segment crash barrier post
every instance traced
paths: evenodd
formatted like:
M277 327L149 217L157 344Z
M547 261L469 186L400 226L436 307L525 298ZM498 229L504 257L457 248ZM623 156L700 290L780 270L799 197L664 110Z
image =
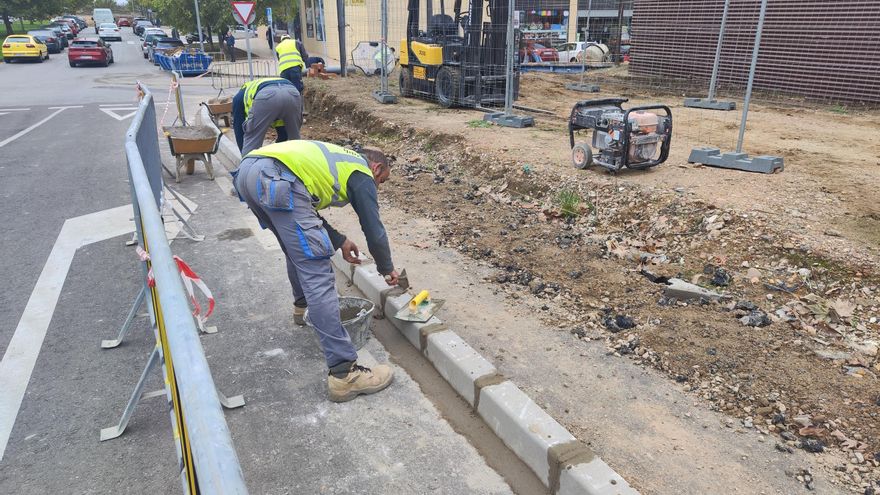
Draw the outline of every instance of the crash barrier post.
M137 238L141 257L147 307L154 329L156 344L118 425L101 431L101 439L106 440L121 435L135 405L142 398L145 379L153 367L162 364L165 387L164 395L168 401L184 493L202 493L247 494L247 489L221 405L223 398L215 388L181 279L167 239L160 209L162 181L155 108L152 94L147 87L139 85L140 101L136 115L126 135L125 146Z
M250 75L250 70L247 61L235 62L222 61L212 63L209 69L211 75L212 87L217 90L234 89L238 89L245 83L252 79ZM252 60L253 72L253 78L268 77L274 77L278 74L275 60Z

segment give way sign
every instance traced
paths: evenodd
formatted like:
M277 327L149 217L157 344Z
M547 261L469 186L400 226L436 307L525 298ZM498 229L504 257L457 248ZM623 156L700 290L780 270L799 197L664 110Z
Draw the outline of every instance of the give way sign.
M233 1L231 2L233 9L233 16L237 22L246 26L250 24L254 21L256 12L255 9L255 1Z

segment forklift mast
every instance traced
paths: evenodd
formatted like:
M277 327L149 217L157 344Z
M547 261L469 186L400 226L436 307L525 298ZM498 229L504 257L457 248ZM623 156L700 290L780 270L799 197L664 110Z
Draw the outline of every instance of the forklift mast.
M406 29L406 59L401 51L402 63L412 63L432 66L425 61L411 60L413 42L434 46L442 46L442 65L458 71L458 95L466 106L496 105L503 102L507 49L507 28L509 15L508 0L454 0L451 11L447 14L445 0L439 0L439 11L435 12L433 0L408 0L408 13ZM518 89L519 58L515 49L514 56L515 85ZM424 1L426 25L424 30L420 29L420 22ZM518 31L514 37L518 46L519 35ZM439 56L435 62L440 63Z

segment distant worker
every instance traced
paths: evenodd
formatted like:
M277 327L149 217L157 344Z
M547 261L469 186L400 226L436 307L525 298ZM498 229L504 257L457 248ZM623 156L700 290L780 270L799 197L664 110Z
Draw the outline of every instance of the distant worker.
M268 127L275 127L278 138L277 142L300 139L300 129L302 122L302 101L300 93L290 81L282 78L273 77L255 79L244 84L233 99L233 127L237 145L243 157L256 148L262 148Z
M390 176L390 164L384 154L378 150L364 149L359 153L333 144L315 141L299 140L272 144L256 150L244 157L234 174L234 187L264 228L272 230L285 255L288 275L294 295L294 321L301 325L304 311L308 307L310 321L318 337L329 371L327 380L330 400L336 402L348 401L361 394L375 393L387 387L393 379L393 369L384 363L368 368L357 364L358 355L349 335L341 323L339 302L334 271L330 259L337 249L341 249L343 258L351 264L360 264L358 246L334 229L318 214L318 210L332 206L341 207L350 203L357 215L370 252L376 261L377 270L391 287L398 284L399 276L393 266L387 235L379 214L378 187Z
M227 34L225 40L224 40L227 47L229 61L235 62L235 39L232 31L230 30Z
M302 93L304 88L302 80L305 64L304 60L308 60L308 54L300 41L295 41L288 35L282 35L278 44L275 49L280 77L288 80L295 85L299 92Z

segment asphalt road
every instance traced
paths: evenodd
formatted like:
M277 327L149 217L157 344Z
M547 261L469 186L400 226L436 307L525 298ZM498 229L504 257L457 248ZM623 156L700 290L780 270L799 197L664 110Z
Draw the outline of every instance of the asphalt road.
M69 68L64 52L41 64L0 64L0 204L2 208L0 247L0 420L0 493L179 493L181 486L167 406L161 398L145 399L138 406L124 435L108 442L98 442L100 429L115 424L155 342L145 316L139 315L125 344L113 350L100 350L100 340L114 337L140 287L140 267L133 248L124 245L132 236L116 225L128 225L130 198L122 143L135 109L135 83L142 80L154 90L159 119L170 125L177 111L165 110L170 78L142 58L137 39L126 29L124 41L112 43L116 63L108 67ZM512 490L463 436L457 434L404 370L397 367L395 382L383 393L335 406L327 400L323 357L309 330L291 326L291 299L279 250L268 248L249 212L228 195L228 180L208 181L201 167L176 188L199 205L191 221L207 238L200 243L180 239L171 246L211 285L219 305L212 322L221 332L201 338L216 384L227 394L245 393L246 407L227 412L227 419L251 493L449 493L508 494ZM389 360L386 350L374 338L361 352L364 363ZM185 81L188 97L215 95L207 79ZM155 371L147 382L146 391L161 389L161 380Z

